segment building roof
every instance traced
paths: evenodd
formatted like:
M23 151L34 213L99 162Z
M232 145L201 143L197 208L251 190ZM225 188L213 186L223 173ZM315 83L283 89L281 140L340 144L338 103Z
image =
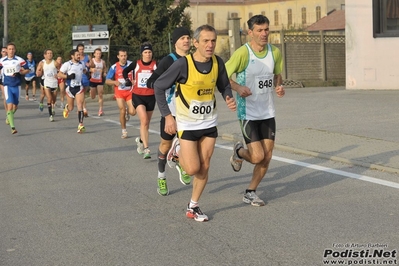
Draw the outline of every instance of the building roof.
M307 26L306 31L325 31L340 30L344 30L345 28L345 10L337 10L322 18L308 27Z

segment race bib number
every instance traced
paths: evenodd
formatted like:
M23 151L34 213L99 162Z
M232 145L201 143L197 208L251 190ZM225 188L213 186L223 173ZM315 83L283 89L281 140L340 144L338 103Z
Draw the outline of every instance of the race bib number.
M101 79L101 70L97 70L93 73L92 74L92 78L95 79Z
M9 76L13 76L14 74L18 72L16 68L16 66L6 66L8 67L4 67L3 70L4 75Z
M263 94L268 93L272 90L273 86L273 81L274 75L272 74L270 75L256 76L255 79L256 93L259 94Z
M189 116L192 118L199 120L208 120L212 118L213 114L213 109L214 101L207 101L205 102L192 100L190 104L189 112Z
M147 88L147 83L148 77L149 79L152 73L138 73L138 87L141 88Z
M81 82L74 79L72 80L71 81L71 87L76 87L81 86Z

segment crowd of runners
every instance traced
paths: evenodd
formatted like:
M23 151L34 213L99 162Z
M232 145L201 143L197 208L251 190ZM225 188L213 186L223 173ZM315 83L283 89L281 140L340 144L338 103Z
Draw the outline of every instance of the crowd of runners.
M12 135L18 133L13 119L19 105L22 75L25 81L25 99L37 101L39 110L44 111L44 98L46 98L49 121L54 123L55 107L57 102L63 110L63 117L68 118L76 106L78 123L77 133L85 133L84 118L89 116L86 108L85 91L94 100L98 94L98 116L104 116L103 105L104 83L113 87L119 115L122 139L128 139L126 123L135 114L140 122L140 134L135 140L138 153L145 159L152 158L149 146L149 127L156 103L162 116L160 123L160 141L157 151L157 193L166 197L169 193L166 178L166 165L177 170L179 179L183 185L192 185L192 194L186 210L186 216L197 221L207 221L209 217L201 211L198 203L207 183L210 163L218 134L217 127L218 118L215 97L216 89L222 95L225 103L232 112L236 111L244 142L235 142L230 162L234 171L240 171L242 163L246 161L254 165L252 178L243 196L243 202L256 206L264 206L265 202L256 195L256 189L265 175L272 157L276 128L275 122L274 93L279 97L283 97L285 93L282 83L282 57L279 49L268 43L269 21L264 15L256 15L248 20L248 35L250 40L235 51L226 63L215 53L217 34L212 26L204 25L197 28L192 35L189 30L183 27L176 28L172 34L172 43L175 50L157 63L153 58L152 45L147 42L142 44L140 48L141 57L134 62L130 61L126 50L119 50L116 63L108 68L102 57L101 49L96 49L90 56L85 53L83 43L70 51L70 58L63 63L62 57L55 58L52 49L45 49L41 62L35 63L32 53L28 53L24 59L16 55L16 46L12 42L2 49L2 56L0 60L1 78L1 86L6 116L6 124L10 125ZM36 99L36 83L40 83L40 97ZM192 53L188 53L193 45L196 50Z

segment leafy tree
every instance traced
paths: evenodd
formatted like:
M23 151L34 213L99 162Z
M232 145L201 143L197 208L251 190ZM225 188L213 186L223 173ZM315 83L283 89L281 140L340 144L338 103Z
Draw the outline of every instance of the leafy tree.
M71 0L67 1L57 0L11 0L9 4L8 12L9 24L9 41L13 41L17 46L17 54L22 55L31 50L37 59L41 59L44 49L51 48L55 56L62 55L65 59L69 59L69 52L72 47L72 26L79 25L107 24L109 29L111 46L116 48L111 52L116 53L118 47L125 47L131 56L138 57L140 44L146 40L152 43L156 58L162 57L169 52L169 35L175 26L187 26L190 30L191 24L189 15L184 13L185 8L189 6L189 0L176 1L172 0L99 0L94 2L90 0ZM2 12L0 18L4 18Z
M191 24L190 17L183 12L189 5L189 0L182 0L173 8L174 0L148 0L138 1L130 0L126 1L114 0L108 0L108 6L111 7L109 14L112 14L110 26L112 36L111 41L111 45L125 46L134 49L130 54L135 56L139 56L139 48L142 43L148 41L152 44L156 57L162 57L169 52L169 35L176 26L185 26L191 29Z

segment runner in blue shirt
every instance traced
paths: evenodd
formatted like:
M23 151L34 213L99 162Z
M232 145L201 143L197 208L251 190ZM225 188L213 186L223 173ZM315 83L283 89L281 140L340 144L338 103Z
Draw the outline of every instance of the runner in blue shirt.
M31 83L32 85L32 92L33 98L35 98L36 88L36 63L34 59L33 58L33 54L30 52L28 52L27 55L26 63L30 71L25 75L25 89L26 93L25 98L28 102L29 98L29 89Z
M20 57L15 55L16 47L14 43L9 43L7 46L7 56L0 59L0 68L3 72L3 79L4 93L6 101L7 107L7 118L9 122L11 129L11 133L13 134L17 133L14 123L14 114L18 108L21 86L21 75L24 75L30 72L25 60Z

